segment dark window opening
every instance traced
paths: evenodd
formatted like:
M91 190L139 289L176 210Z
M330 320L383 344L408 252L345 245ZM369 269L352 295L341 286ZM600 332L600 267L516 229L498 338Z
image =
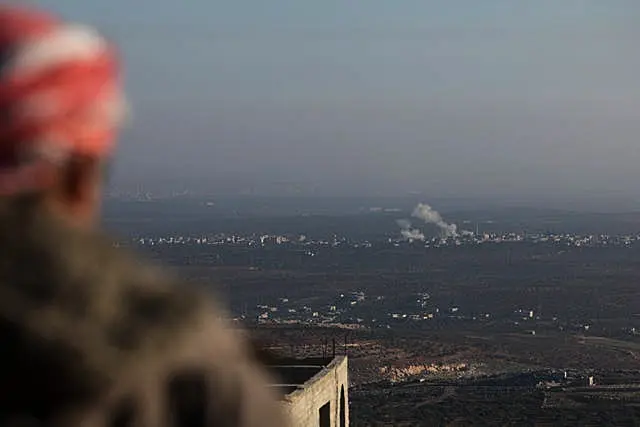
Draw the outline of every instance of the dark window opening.
M340 398L339 409L339 426L342 427L346 427L346 418L345 399L344 386L345 385L341 386Z
M331 426L330 421L330 402L327 402L326 404L322 406L319 410L319 427L329 427Z

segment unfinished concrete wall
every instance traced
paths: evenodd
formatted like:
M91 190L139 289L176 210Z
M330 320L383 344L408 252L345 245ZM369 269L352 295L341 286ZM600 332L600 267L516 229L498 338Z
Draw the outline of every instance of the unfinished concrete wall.
M341 427L341 393L344 389L344 427L349 426L348 389L348 361L346 356L340 356L333 359L329 365L306 382L303 387L286 396L283 403L292 421L292 425L296 427L320 427L320 409L329 402L330 408L330 427Z

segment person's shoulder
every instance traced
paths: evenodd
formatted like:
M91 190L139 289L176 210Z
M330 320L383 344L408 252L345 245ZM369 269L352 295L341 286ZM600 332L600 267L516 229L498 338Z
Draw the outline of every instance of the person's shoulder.
M284 415L273 391L268 385L272 381L256 354L247 336L229 323L229 313L220 306L214 296L193 284L183 282L167 269L144 260L127 249L105 247L103 242L102 250L114 269L120 269L117 280L123 294L115 328L110 331L119 335L115 344L132 355L129 371L124 377L137 379L141 374L168 380L166 385L170 398L175 400L176 410L189 419L209 416L239 426L286 426ZM181 399L189 395L204 399L200 409L192 402L183 413Z
M103 385L95 392L111 406L130 393L140 396L156 396L161 389L178 400L174 404L181 407L180 396L190 396L194 386L206 406L186 411L193 415L202 410L216 419L237 420L228 425L258 426L283 425L280 408L268 385L270 378L249 347L246 337L230 327L227 312L220 307L213 295L194 285L185 283L165 268L149 261L135 251L115 246L111 238L99 233L78 231L62 225L34 226L17 238L5 239L15 245L11 262L0 263L0 318L12 318L27 337L48 337L46 351L29 347L23 351L49 355L73 353L74 359L65 358L61 368L82 367L81 372L65 374L65 383L82 385L100 377Z
M204 288L184 281L171 269L151 261L135 250L116 246L110 237L101 233L88 233L76 235L67 255L72 270L79 271L87 268L86 283L92 290L94 297L102 301L110 301L111 313L115 322L120 322L121 335L116 343L125 350L136 343L151 341L154 337L184 334L198 324L207 323L222 324L227 314L219 304L213 294L205 292Z

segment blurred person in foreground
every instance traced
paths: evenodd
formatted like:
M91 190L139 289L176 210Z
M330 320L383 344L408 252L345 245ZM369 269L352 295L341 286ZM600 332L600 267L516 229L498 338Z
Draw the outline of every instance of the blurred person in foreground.
M223 311L193 287L180 286L164 272L144 264L115 246L97 230L103 178L125 107L120 90L118 61L113 47L90 28L68 24L42 11L0 5L0 316L0 342L3 361L0 365L0 425L95 426L284 426L278 403L267 387L268 379L245 340L225 324Z

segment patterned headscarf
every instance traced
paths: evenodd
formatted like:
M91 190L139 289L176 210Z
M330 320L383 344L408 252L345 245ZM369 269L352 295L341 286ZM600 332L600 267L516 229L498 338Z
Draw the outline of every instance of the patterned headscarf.
M0 6L0 194L12 194L46 186L44 169L74 154L98 158L107 157L111 152L119 125L124 116L126 104L120 86L119 66L114 47L89 27L66 23L43 11L24 7Z

